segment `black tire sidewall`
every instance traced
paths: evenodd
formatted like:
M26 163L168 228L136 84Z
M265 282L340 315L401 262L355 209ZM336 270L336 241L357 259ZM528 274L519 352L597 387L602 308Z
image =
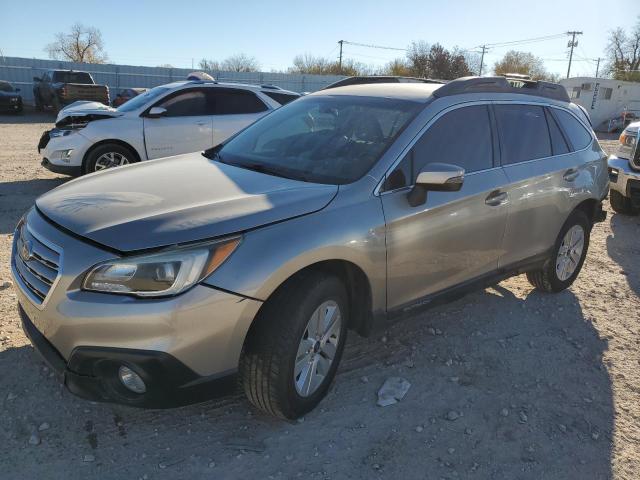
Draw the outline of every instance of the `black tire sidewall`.
M281 361L280 370L285 374L279 376L277 386L278 392L285 400L283 406L283 413L290 418L295 418L306 413L314 408L327 393L339 365L344 348L347 334L348 314L348 297L342 282L335 277L329 276L321 279L312 289L308 289L304 298L292 298L291 303L296 305L291 313L291 325L293 342L291 342L290 349ZM341 331L335 357L327 375L323 382L313 394L307 397L303 397L298 394L295 385L293 374L298 347L312 313L326 300L333 300L339 305L341 316Z
M113 143L100 145L89 152L83 163L83 170L85 174L94 173L95 171L95 164L98 158L105 153L114 152L124 155L129 160L129 164L137 162L137 158L129 148Z
M548 270L547 278L549 279L553 291L558 292L567 288L575 281L581 270L587 255L590 241L590 232L592 226L584 212L580 211L575 211L569 217L563 226L557 238L552 255L547 266ZM559 279L556 272L557 255L565 235L574 225L579 225L583 228L584 234L584 244L582 254L578 264L572 275L564 281Z

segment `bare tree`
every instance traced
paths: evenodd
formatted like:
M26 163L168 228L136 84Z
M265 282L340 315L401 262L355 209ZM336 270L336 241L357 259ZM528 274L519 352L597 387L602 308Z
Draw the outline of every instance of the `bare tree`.
M368 74L372 72L372 68L359 62L354 61L350 59L343 59L342 66L338 61L329 59L322 57L318 57L308 54L298 55L293 59L293 66L288 69L289 73L328 75L344 75L351 76Z
M628 35L621 27L611 32L610 31L609 42L606 50L607 56L607 72L614 78L618 80L640 81L640 40L640 16L632 31Z
M255 72L259 71L260 65L256 58L248 56L245 54L241 53L229 57L224 60L221 64L221 68L223 71L242 72Z
M213 60L204 58L199 61L199 66L202 70L209 71L250 72L256 72L260 70L260 65L256 58L242 53L233 55L221 61Z
M220 63L217 61L204 58L200 60L199 65L200 69L207 71L220 71L221 69Z
M389 62L381 69L379 73L383 75L406 76L412 76L413 73L409 64L407 60L402 58L397 58Z
M494 73L497 75L505 75L510 73L514 73L528 75L534 80L547 79L549 75L545 68L542 59L528 52L523 52L511 50L506 53L503 58L494 65Z
M70 33L57 33L54 41L46 46L45 49L51 59L64 60L80 63L104 63L108 60L104 48L101 32L97 28L86 26L80 23L75 23L71 28Z

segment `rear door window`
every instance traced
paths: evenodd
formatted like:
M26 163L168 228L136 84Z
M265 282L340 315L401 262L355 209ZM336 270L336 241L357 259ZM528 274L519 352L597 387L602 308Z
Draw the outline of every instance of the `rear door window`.
M285 93L266 91L261 92L268 96L280 104L280 105L284 105L300 97L298 95L286 94Z
M502 151L502 164L507 165L535 159L548 157L552 155L550 136L543 108L535 105L499 104L494 107Z
M554 108L552 110L556 118L557 118L562 129L568 138L571 144L573 151L585 149L591 142L592 138L590 134L582 124L571 114L561 109Z
M207 94L210 99L210 103L213 107L213 114L218 115L249 114L258 113L268 110L267 106L252 92L237 89L209 88Z
M570 151L566 141L552 114L550 113L548 109L545 109L546 117L549 129L549 133L551 138L552 148L553 155L561 155L569 152Z

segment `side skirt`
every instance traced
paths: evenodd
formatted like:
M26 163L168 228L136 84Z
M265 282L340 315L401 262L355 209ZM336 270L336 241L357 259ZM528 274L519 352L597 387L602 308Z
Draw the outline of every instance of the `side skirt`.
M496 284L508 278L541 268L550 257L550 252L547 252L501 268L497 270L421 298L413 302L396 307L388 311L386 315L380 314L374 316L374 328L409 317L434 307L454 301L472 292L483 289Z

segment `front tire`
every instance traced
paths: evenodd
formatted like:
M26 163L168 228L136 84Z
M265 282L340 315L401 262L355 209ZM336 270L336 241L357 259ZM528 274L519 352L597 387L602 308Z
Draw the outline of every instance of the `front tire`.
M138 161L137 157L131 149L121 145L113 143L109 143L99 146L88 153L84 163L84 173L91 173L102 170L130 164Z
M295 419L312 410L325 396L334 377L342 355L347 334L348 314L348 298L344 285L338 278L328 274L315 272L301 274L284 286L265 304L249 334L244 346L240 362L240 374L243 387L250 402L260 410L280 418Z
M569 287L576 279L584 263L588 249L592 224L585 213L580 210L576 210L569 217L561 229L555 243L551 256L541 269L533 271L527 273L527 279L537 290L548 293L557 293Z
M616 213L628 215L636 214L638 212L633 207L631 203L631 199L623 195L619 192L611 189L610 194L610 204L612 208Z

